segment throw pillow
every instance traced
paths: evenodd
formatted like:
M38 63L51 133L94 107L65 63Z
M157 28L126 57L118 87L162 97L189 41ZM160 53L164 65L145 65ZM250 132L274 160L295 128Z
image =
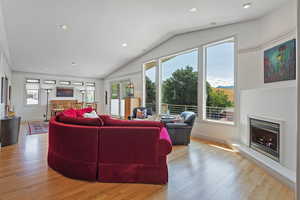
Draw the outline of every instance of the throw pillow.
M83 117L83 116L85 113L89 113L93 111L92 107L87 107L89 108L85 108L76 110L77 117Z
M137 109L136 118L141 119L143 119L147 118L147 111L145 108L143 111L139 109Z
M85 118L99 118L99 117L95 111L93 111L89 113L84 113L83 116Z
M64 110L62 113L64 116L73 117L77 117L76 109L75 111L72 107L71 109Z

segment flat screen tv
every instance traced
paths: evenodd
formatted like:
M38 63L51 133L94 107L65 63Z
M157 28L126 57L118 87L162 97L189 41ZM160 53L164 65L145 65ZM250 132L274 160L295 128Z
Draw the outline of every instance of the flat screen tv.
M74 97L74 90L73 88L69 88L57 87L56 90L56 97Z

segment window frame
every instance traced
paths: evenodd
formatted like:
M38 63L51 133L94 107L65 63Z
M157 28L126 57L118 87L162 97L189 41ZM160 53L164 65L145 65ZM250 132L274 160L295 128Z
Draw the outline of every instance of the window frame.
M71 85L72 84L74 86L84 86L84 82L80 81L72 81Z
M89 86L94 87L96 86L95 82L85 82L85 86Z
M60 80L59 83L59 85L68 86L72 85L71 84L71 81L66 81Z
M43 84L52 85L56 85L56 80L47 80L49 79L45 80L44 79ZM51 82L52 82L52 83L51 84Z
M238 57L237 44L237 40L236 36L231 36L216 41L210 42L206 44L201 46L201 51L199 51L199 60L202 60L201 65L202 63L201 70L201 75L199 74L202 78L200 90L200 96L202 93L201 104L202 108L200 108L201 110L200 120L203 122L208 123L225 125L232 126L237 126L237 120L239 117L239 109L237 109L239 104L239 101L237 93L237 61ZM234 92L234 112L233 121L231 122L223 121L208 119L206 117L206 97L207 93L206 92L207 70L207 48L218 45L222 44L232 42L234 43L234 82L233 80L234 86L233 88Z
M24 105L27 107L31 107L40 106L41 104L41 80L37 78L25 78L24 83L25 81L24 88ZM37 89L38 93L38 103L36 104L28 104L27 101L27 90L26 85L29 84L36 84L40 87ZM35 83L33 82L26 82L29 80L39 80L39 81Z
M95 89L91 90L86 88L85 92L86 90L85 95L85 102L89 103L95 103L96 99L95 95L96 97L96 87L94 86L86 86L88 87L92 87ZM88 91L91 92L89 91L93 91L93 101L89 102L87 100L87 98L88 94L87 96Z
M157 115L161 115L161 101L162 93L161 95L162 87L161 89L162 81L162 65L161 67L162 60L170 57L174 57L188 53L195 51L197 51L198 53L197 60L198 80L199 80L200 73L199 67L200 69L199 54L200 48L201 47L197 46L196 47L190 48L171 54L169 54L165 56L160 56L160 57L143 62L142 67L142 82L143 86L142 99L142 106L146 107L146 90L145 79L146 81L145 74L146 70L145 69L145 65L152 62L156 62L157 63L156 70L156 113ZM199 106L199 89L198 92L198 96L197 100L198 114L198 116L200 111ZM199 88L200 84L199 82L196 84L198 84L197 88Z
M155 61L158 63L156 77L157 90L156 94L157 114L160 115L161 113L160 107L161 101L161 94L160 96L161 90L161 64L160 60L164 58L185 53L194 50L198 50L198 109L198 118L199 122L209 123L213 125L230 126L230 127L238 125L238 120L240 111L239 110L239 97L237 92L238 85L237 80L238 68L238 39L236 34L232 34L234 35L229 35L225 37L214 40L194 46L194 47L179 51L172 54L169 54L165 56L161 56L151 59L144 61L141 66L142 70L141 76L143 86L142 87L142 105L145 106L145 64ZM206 67L205 62L204 47L212 44L216 44L222 42L228 41L230 39L234 41L234 99L235 103L234 118L233 123L229 123L220 121L205 120L203 115L205 114L203 110L204 110L204 103L207 99L204 100L206 93L206 85L204 84L206 80ZM205 96L204 94L205 91Z
M159 106L157 105L158 99L160 95L158 95L159 81L159 60L155 59L151 60L142 64L142 85L143 83L142 92L142 106L145 107L146 107L146 69L145 69L147 64L150 63L154 62L156 63L155 70L155 75L156 93L156 106L155 104L156 109L156 113L159 114L160 114L160 110L158 108Z

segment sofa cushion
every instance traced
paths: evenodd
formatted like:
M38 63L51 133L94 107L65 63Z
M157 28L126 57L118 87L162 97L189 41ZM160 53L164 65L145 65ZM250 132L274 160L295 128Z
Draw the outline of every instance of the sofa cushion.
M65 113L62 113L58 115L56 119L60 122L68 124L84 125L91 126L103 126L103 122L101 118L92 118L74 117L70 117L63 114Z
M107 115L100 115L100 117L103 121L104 122L104 126L121 126L138 127L156 127L163 128L164 126L164 124L160 122L156 121L140 120L120 120L111 118L111 116Z
M89 113L93 111L93 108L91 107L87 107L89 108L85 108L76 110L77 117L84 117L82 116L86 113Z

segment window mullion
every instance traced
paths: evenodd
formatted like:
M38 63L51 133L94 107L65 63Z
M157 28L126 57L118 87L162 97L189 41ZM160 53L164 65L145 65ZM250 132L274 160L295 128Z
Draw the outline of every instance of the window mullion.
M161 73L161 60L158 60L157 64L156 73L156 106L157 114L160 115L161 113L161 82L162 84L161 78L162 80Z

